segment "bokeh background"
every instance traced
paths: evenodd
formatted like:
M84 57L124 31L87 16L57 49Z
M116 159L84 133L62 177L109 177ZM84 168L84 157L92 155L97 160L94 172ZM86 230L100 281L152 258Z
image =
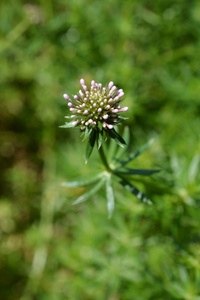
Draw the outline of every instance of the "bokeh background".
M1 127L0 144L1 165L0 180L1 195L0 208L0 299L11 300L28 300L32 299L51 300L71 299L98 300L132 300L165 299L200 300L200 189L199 185L200 133L200 2L193 0L156 0L152 1L140 0L87 0L43 0L37 1L3 0L0 4L0 123ZM93 79L105 84L111 80L126 92L125 105L130 107L125 124L130 127L133 150L154 137L152 147L136 160L132 166L143 168L162 168L163 172L136 184L155 202L152 206L143 205L130 193L115 184L116 209L111 220L107 219L106 200L103 191L84 204L72 207L71 202L85 190L60 188L60 182L88 174L98 168L98 155L94 152L88 165L84 165L85 143L81 143L79 131L75 129L60 129L67 111L66 101L62 97L63 93L74 94L78 91L80 77L89 82Z

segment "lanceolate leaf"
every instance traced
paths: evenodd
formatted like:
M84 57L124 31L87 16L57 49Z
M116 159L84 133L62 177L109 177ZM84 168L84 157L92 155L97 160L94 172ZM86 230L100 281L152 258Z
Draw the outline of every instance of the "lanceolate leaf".
M120 166L124 166L131 161L141 154L146 150L149 148L152 143L152 140L150 140L150 141L141 147L137 150L131 153L128 157L128 158L122 161L119 161L120 165Z
M128 190L132 193L139 199L143 202L145 203L152 204L151 200L142 192L138 189L132 184L127 180L121 177L120 176L121 180L120 183Z
M65 125L58 126L61 128L69 128L74 127L74 122L73 124L74 121L66 123L65 124Z
M107 175L106 182L106 190L107 202L108 216L110 219L114 210L114 194L112 186L111 178L110 174L108 177Z
M137 169L133 169L127 168L123 170L115 170L115 172L119 174L134 175L150 175L154 173L160 172L162 170L153 170Z
M130 132L128 127L126 126L124 129L122 137L124 140L127 146L128 144L129 146L130 138ZM124 151L127 149L120 147L119 149L119 146L117 152L115 156L116 159L121 157L124 153Z
M61 186L71 188L86 186L96 182L97 181L102 178L103 178L104 174L105 173L98 173L100 174L91 175L80 178L74 181L69 182L65 182L61 183Z
M82 195L73 202L73 205L83 202L87 200L93 195L103 186L105 179L100 180L93 188L92 188L84 194Z
M93 148L94 147L97 133L96 129L93 129L90 135L90 137L87 144L86 151L86 164L92 152Z
M119 146L124 147L125 144L126 146L126 143L122 137L118 134L114 128L112 130L111 128L108 132L109 136L114 139Z
M92 128L89 129L87 126L84 133L84 137L83 141L89 137L92 130Z

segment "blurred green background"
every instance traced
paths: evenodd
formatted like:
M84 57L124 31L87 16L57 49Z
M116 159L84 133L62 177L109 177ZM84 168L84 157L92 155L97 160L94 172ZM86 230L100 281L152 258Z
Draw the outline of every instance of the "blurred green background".
M181 0L172 1L118 0L87 1L83 0L43 0L37 1L3 0L0 4L0 122L1 126L0 145L1 164L0 183L1 192L0 211L0 299L13 300L28 300L32 299L51 300L71 299L98 300L161 300L165 299L200 300L200 189L199 185L200 133L200 2ZM83 193L84 189L64 189L60 187L60 182L88 174L98 168L98 156L94 151L88 165L84 165L85 143L81 143L79 131L75 129L60 129L67 111L66 101L62 97L63 93L74 94L78 91L80 77L89 82L93 79L105 84L112 79L119 88L123 88L126 96L124 104L130 107L125 124L131 128L132 149L136 149L153 137L155 141L151 148L135 161L135 166L142 168L162 168L164 172L136 184L155 202L153 206L146 206L119 186L115 186L116 209L111 220L107 219L106 202L104 190L83 205L71 206L73 199Z

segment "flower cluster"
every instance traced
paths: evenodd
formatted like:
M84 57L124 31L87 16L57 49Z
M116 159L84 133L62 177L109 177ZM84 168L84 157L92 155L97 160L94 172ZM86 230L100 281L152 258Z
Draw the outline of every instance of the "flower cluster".
M119 113L127 111L129 107L121 107L119 103L123 100L124 94L123 89L118 89L111 80L107 87L102 87L102 83L96 83L93 79L91 82L91 86L89 87L86 86L84 79L80 79L80 83L82 87L77 95L74 95L72 100L66 93L62 96L68 101L68 105L70 110L72 114L71 117L73 120L71 123L72 127L78 127L83 131L87 129L93 128L97 128L100 130L106 130L113 129L113 126L119 124L119 120L122 118Z

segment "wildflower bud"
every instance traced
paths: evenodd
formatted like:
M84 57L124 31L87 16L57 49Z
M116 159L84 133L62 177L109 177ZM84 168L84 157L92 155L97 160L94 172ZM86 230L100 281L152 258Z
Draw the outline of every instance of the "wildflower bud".
M110 91L109 94L109 95L113 94L116 89L117 89L116 86L113 86Z
M117 94L121 94L119 93L123 92L123 89L119 89L117 93Z
M80 83L82 86L86 84L85 83L84 79L82 79L81 78Z
M119 99L120 98L124 96L124 92L120 92L118 95Z
M93 79L91 82L91 86L89 87L86 86L84 79L80 79L81 88L78 93L79 94L73 95L72 101L67 94L62 95L68 102L69 109L71 113L76 120L72 123L74 127L78 125L80 129L84 131L88 126L89 130L92 126L97 126L100 131L108 130L113 128L113 124L118 125L120 120L119 112L124 112L128 110L128 107L123 107L121 108L120 104L123 99L119 99L125 95L122 89L118 90L114 85L113 81L110 81L107 87L102 87L102 83L96 83ZM107 120L109 120L108 122L112 124L106 124Z
M79 93L81 97L84 97L84 95L82 91L83 90L79 90Z
M107 124L107 126L109 129L113 129L113 125L109 124Z
M111 89L112 88L114 84L112 80L110 83L109 81L108 88Z
M121 108L121 111L125 112L128 111L129 108L127 107L123 107L125 108Z
M66 94L63 95L63 96L65 100L69 100L71 98Z
M76 126L78 122L77 120L75 121L73 121L72 124L74 126Z

